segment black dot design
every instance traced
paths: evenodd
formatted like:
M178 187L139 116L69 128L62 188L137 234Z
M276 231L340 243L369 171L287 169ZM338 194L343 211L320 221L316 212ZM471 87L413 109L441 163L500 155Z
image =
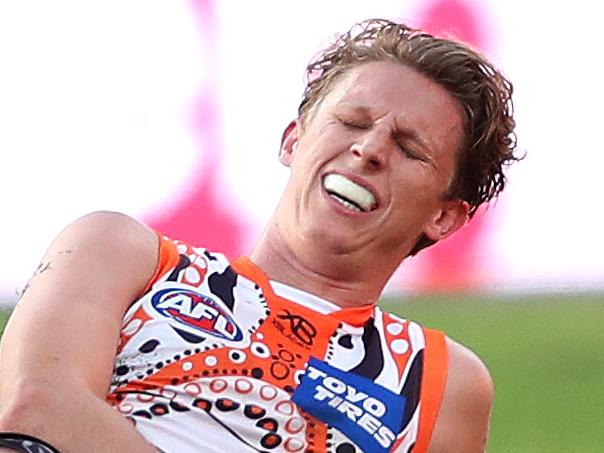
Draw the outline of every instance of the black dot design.
M216 399L215 405L217 409L223 412L230 412L235 410L239 408L240 407L240 403L228 398L221 398L217 400Z
M186 412L191 410L183 404L179 402L175 401L171 401L169 404L170 408L177 412Z
M158 403L153 405L150 409L150 410L153 415L160 416L165 415L169 413L169 409L167 405L162 403Z
M193 401L193 406L197 408L201 409L207 412L211 411L212 405L211 401L202 398L198 398Z
M148 411L144 410L139 410L131 414L134 416L148 419L152 419L152 416Z
M146 342L139 347L139 351L142 353L149 353L153 351L158 347L160 343L159 341L155 339L151 339Z
M123 366L119 366L115 371L115 373L119 376L123 376L127 374L129 371L131 369L127 366L125 365L121 365Z
M350 334L346 334L341 336L338 340L338 344L344 348L349 349L353 349L352 338Z
M274 433L278 431L279 425L276 419L269 417L258 420L256 423L257 428L258 427Z
M332 359L333 359L334 349L335 348L334 344L335 338L337 338L339 334L342 327L341 323L339 323L338 326L335 331L334 331L330 337L326 353L326 360L328 361Z
M254 288L258 293L257 295L258 301L263 308L265 309L264 318L258 319L256 323L252 324L247 328L247 332L251 335L259 329L266 320L270 314L266 300L261 288L257 285L255 285Z
M264 417L266 414L266 410L263 408L254 404L247 404L244 408L244 415L249 418L255 420Z
M336 447L336 453L354 453L356 452L356 448L351 444L347 442L341 444Z
M269 449L273 449L277 447L281 444L282 440L281 436L275 433L271 432L262 437L261 441L260 442L263 447Z
M256 355L262 358L268 358L270 355L270 351L267 346L261 343L254 343L252 347Z
M263 377L264 373L262 369L257 367L255 369L254 367L251 371L252 376L257 379L261 379Z

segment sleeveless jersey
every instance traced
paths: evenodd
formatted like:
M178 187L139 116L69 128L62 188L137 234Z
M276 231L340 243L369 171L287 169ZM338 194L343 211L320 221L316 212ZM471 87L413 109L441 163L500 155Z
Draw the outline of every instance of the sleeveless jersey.
M155 274L140 298L131 306L124 317L108 401L122 414L134 423L141 434L161 451L172 453L205 452L326 452L343 453L388 451L422 453L427 449L443 395L447 369L447 353L444 335L380 310L376 305L351 308L341 308L321 298L268 279L266 275L246 257L230 262L222 255L163 237L160 241L160 260Z

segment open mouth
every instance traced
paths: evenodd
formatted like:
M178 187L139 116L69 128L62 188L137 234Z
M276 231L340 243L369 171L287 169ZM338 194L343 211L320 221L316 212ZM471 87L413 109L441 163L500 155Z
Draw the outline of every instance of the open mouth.
M327 193L335 200L348 209L359 212L368 212L372 210L376 207L376 198L370 191L340 174L333 173L325 176L323 180L323 186Z

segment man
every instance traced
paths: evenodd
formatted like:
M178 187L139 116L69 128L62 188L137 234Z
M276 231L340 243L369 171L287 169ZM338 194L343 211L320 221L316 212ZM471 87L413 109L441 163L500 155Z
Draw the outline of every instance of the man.
M457 231L479 207L497 195L504 187L503 167L515 160L510 84L483 57L455 42L439 39L385 20L368 21L344 35L308 66L309 79L297 118L288 125L282 137L280 160L292 173L279 205L250 256L229 262L222 255L162 237L126 216L104 212L92 214L67 227L54 241L12 315L0 349L0 430L36 438L64 452L171 451L318 451L484 452L494 388L485 365L469 350L440 333L382 312L374 305L388 279L405 258Z

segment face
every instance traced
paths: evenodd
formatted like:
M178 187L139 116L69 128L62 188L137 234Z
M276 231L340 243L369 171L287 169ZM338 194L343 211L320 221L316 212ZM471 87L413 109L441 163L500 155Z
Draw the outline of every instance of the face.
M325 98L312 109L304 125L297 121L291 123L284 136L280 158L283 163L291 168L291 176L278 210L277 221L285 237L297 244L315 241L337 253L351 253L361 250L371 255L405 257L422 233L436 241L452 233L466 221L468 208L466 203L459 200L446 200L444 196L453 179L463 132L462 113L457 101L442 87L411 68L394 62L370 62L350 70L334 82Z

